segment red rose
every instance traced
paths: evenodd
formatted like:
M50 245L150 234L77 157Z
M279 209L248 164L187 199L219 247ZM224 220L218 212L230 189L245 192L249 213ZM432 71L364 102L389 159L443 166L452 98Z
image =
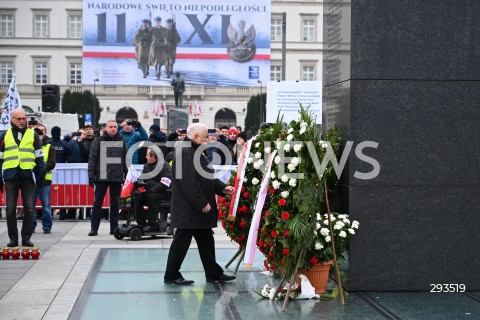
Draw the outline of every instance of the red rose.
M284 256L285 255L287 255L291 252L290 251L288 248L284 248L282 252Z
M313 256L310 260L310 262L313 266L314 265L318 263L318 258L314 257Z
M270 188L268 192L270 193L268 194L274 194L275 193L275 189L274 188Z
M246 187L242 186L241 191L242 192L244 192L245 188Z
M259 247L259 251L262 253L264 253L264 247Z
M249 196L249 193L248 192L244 192L243 195L243 196L246 200Z
M286 237L289 235L289 230L286 230L283 232L283 236Z
M265 233L265 232L264 228L261 228L260 231L261 234Z
M245 227L247 224L247 222L243 220L240 222L240 227L242 228L246 228Z
M287 220L289 219L289 213L287 212L282 212L281 217L282 219Z
M278 201L278 205L281 206L285 206L286 202L287 202L286 199L282 198Z
M264 245L264 241L260 240L258 242L258 246L261 247L265 246Z
M249 208L245 205L244 205L237 210L239 213L247 213L248 209Z
M232 230L234 229L234 226L233 225L229 225L229 229Z
M268 217L269 215L269 211L265 211L264 213L264 217Z
M226 224L226 222L224 221L222 221L222 226L225 230Z
M269 256L273 258L275 256L272 250L271 252L270 250L269 255Z
M278 237L278 232L277 234L276 230L274 230L271 232L271 236L275 238Z
M276 265L274 264L272 264L271 267L272 270L275 270L276 269Z

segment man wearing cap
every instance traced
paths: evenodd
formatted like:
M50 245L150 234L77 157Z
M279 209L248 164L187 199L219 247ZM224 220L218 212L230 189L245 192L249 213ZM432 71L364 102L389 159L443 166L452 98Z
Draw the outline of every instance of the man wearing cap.
M5 184L6 199L6 212L8 233L10 240L7 246L12 247L18 246L18 234L16 213L18 196L20 189L24 208L24 215L21 233L23 246L31 247L34 246L30 239L32 234L33 214L34 210L33 201L36 184L41 184L45 173L45 168L41 142L37 134L31 129L27 128L25 110L18 108L12 111L10 124L11 126L8 130L0 135L0 164L2 167L0 174L0 190L3 190L3 184Z
M156 74L157 80L161 79L160 78L162 65L166 65L167 43L167 37L166 39L167 33L166 29L161 24L161 19L158 15L155 19L155 25L152 29L152 44L150 50L150 65L154 66Z
M167 137L160 129L159 125L154 124L150 126L149 132L150 134L147 141L148 141L156 145L162 152L163 160L169 152L169 148L167 148ZM138 154L138 160L141 165L147 163L146 155L147 151L147 147L150 145L141 145Z
M44 234L50 234L52 226L52 210L50 201L51 197L52 171L55 167L56 163L56 155L54 147L51 144L47 143L46 128L42 125L40 125L34 130L39 136L42 142L42 153L43 153L46 171L44 179L37 183L33 203L34 208L38 197L39 198L42 206L42 228ZM36 215L33 215L33 227L32 231L34 232L37 225Z
M129 150L133 145L139 142L147 140L148 136L145 130L142 126L140 122L130 119L126 119L128 120L124 120L120 126L122 127L118 132L125 142ZM138 164L138 150L133 153L131 164Z
M166 65L167 73L167 77L170 77L173 73L173 66L176 60L176 49L181 40L181 39L176 29L175 23L170 17L167 21L167 58Z
M148 75L149 61L150 49L152 38L151 22L147 19L142 20L143 25L137 32L134 38L134 41L136 57L139 68L142 70L144 79Z

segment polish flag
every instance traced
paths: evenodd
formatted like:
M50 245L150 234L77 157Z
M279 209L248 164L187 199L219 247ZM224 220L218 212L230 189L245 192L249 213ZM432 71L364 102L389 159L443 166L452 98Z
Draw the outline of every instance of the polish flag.
M163 116L165 116L167 112L167 108L165 100L162 105L162 112Z
M201 114L201 108L197 102L197 100L195 100L195 115L198 116Z
M192 104L190 104L189 109L189 114L192 115L193 113L193 109L192 111L193 107Z
M155 115L158 116L159 114L159 108L158 99L156 100L155 111Z

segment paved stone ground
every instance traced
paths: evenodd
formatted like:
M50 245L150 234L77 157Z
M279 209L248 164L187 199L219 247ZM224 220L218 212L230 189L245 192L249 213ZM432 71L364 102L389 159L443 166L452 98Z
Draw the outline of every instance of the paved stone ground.
M102 220L99 231L99 235L95 237L89 237L90 221L64 221L54 220L52 234L43 234L40 227L32 237L32 242L40 248L41 255L39 260L0 260L0 311L2 319L54 320L67 319L77 299L95 260L101 248L168 248L171 242L170 238L163 239L159 238L140 241L116 240L109 233L109 226L108 221ZM220 228L215 229L216 248L236 248ZM3 218L0 222L0 245L5 246L8 241L6 222ZM21 229L21 220L17 226ZM191 247L197 247L193 241Z

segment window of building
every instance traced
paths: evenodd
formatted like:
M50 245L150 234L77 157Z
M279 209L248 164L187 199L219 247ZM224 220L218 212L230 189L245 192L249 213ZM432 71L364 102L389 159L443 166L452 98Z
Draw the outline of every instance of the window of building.
M316 41L316 31L315 33L316 27L316 16L308 15L303 15L301 21L302 19L302 41L308 42L312 42Z
M34 15L34 36L38 38L44 38L48 37L48 15L46 14L38 14Z
M35 62L35 84L47 84L48 82L48 63L46 62Z
M72 84L81 84L82 82L82 63L72 62L70 63L69 64L69 83Z
M14 15L10 13L4 13L0 14L0 36L3 37L13 37L14 35Z
M9 84L11 81L13 77L13 62L9 61L0 61L0 84Z
M271 41L282 41L282 18L272 18L271 23Z
M282 73L281 66L279 65L271 65L270 68L270 80L273 81L280 81L281 79Z
M70 14L68 17L68 32L69 38L82 38L82 18L81 14Z
M313 65L305 65L303 66L302 67L302 81L314 81L315 79L315 66Z

